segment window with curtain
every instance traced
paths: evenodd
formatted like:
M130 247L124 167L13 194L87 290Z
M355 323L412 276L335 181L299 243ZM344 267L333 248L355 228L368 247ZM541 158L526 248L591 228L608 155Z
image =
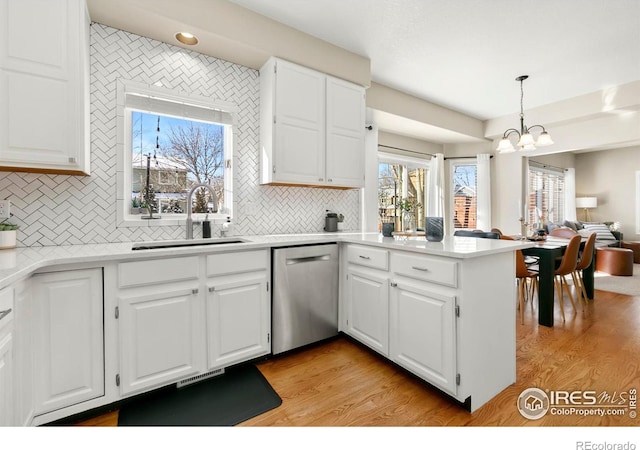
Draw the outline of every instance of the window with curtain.
M564 221L565 178L564 170L559 168L554 168L531 161L529 161L528 187L527 210L527 220L529 231L537 230L542 224L549 222L560 223Z
M424 230L428 168L428 161L419 159L390 154L379 153L378 210L378 229L381 230L381 224L390 222L395 223L395 230L401 230L409 228Z
M451 160L451 171L452 189L451 208L454 231L460 229L468 229L472 230L477 228L477 162L474 160Z

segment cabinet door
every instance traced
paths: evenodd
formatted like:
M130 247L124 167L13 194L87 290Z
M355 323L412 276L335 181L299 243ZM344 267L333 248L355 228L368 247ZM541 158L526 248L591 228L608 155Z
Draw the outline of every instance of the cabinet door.
M0 85L0 146L3 150L0 159L0 169L9 170L16 168L27 171L84 174L89 174L89 106L88 102L89 64L89 23L84 0L58 0L54 2L43 0L0 1Z
M0 332L0 427L5 426L13 426L13 373L12 332L4 333Z
M172 290L170 285L162 285L143 289L149 294L138 293L134 294L120 294L119 301L120 377L122 395L155 387L190 376L202 370L203 352L201 296L198 291L198 286L195 282L192 287Z
M85 269L34 275L32 279L34 324L34 391L35 413L39 414L61 408L104 395L103 316L103 302L102 269Z
M378 274L360 271L349 267L348 271L347 290L348 305L347 314L347 333L351 336L380 353L388 356L389 296L388 277L384 273Z
M282 61L278 61L277 66L275 94L275 140L273 178L274 182L314 184L325 183L325 75L312 70Z
M391 295L390 328L390 357L395 362L429 382L452 394L456 394L456 363L455 296L443 295L430 292L427 284L413 283L399 281L392 284Z
M328 184L339 186L364 187L364 161L365 93L364 88L349 82L331 77L327 77L326 92L327 107L326 120L326 176Z
M14 379L13 374L13 294L13 288L7 288L0 291L0 426L14 426L13 411L13 401L14 395L13 383Z
M207 328L208 359L207 370L224 367L270 353L270 303L267 288L266 272L257 272L222 278L217 280L211 280L208 288L206 306Z
M15 360L14 365L15 370L14 393L14 417L16 425L21 426L29 425L33 416L33 363L32 359L33 353L33 347L32 343L34 331L32 308L32 299L30 287L30 279L16 283L15 288L14 347Z

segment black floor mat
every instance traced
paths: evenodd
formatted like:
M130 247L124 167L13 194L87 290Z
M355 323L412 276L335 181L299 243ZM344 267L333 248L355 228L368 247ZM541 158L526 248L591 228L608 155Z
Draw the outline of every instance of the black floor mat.
M263 413L280 405L282 400L254 364L230 369L223 375L181 388L164 389L137 397L123 405L119 413L118 426L232 426Z

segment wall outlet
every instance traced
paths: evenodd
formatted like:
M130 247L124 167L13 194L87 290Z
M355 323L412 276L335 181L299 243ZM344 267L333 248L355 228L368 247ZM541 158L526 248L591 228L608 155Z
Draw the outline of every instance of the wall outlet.
M0 219L3 219L10 218L10 200L0 200Z

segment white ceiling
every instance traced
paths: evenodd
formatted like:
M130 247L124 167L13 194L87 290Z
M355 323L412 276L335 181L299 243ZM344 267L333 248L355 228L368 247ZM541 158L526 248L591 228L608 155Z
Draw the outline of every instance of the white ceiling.
M640 79L640 0L228 0L233 3L370 59L373 81L482 120L490 119L519 112L520 86L514 78L525 73L531 77L524 82L524 110L635 81ZM154 38L154 34L164 26L161 18L154 14L154 7L177 0L131 0L139 9L123 11L130 4L111 0L89 0L90 13L103 19L102 23L125 29ZM413 121L378 114L377 121L381 129L440 143L469 141L468 137ZM177 4L187 9L211 5L213 15L220 2L212 0L180 0Z
M524 73L531 77L524 82L524 108L543 105L640 79L640 0L307 0L229 0L232 2L370 59L373 81L483 120L519 111L520 87L515 78Z

